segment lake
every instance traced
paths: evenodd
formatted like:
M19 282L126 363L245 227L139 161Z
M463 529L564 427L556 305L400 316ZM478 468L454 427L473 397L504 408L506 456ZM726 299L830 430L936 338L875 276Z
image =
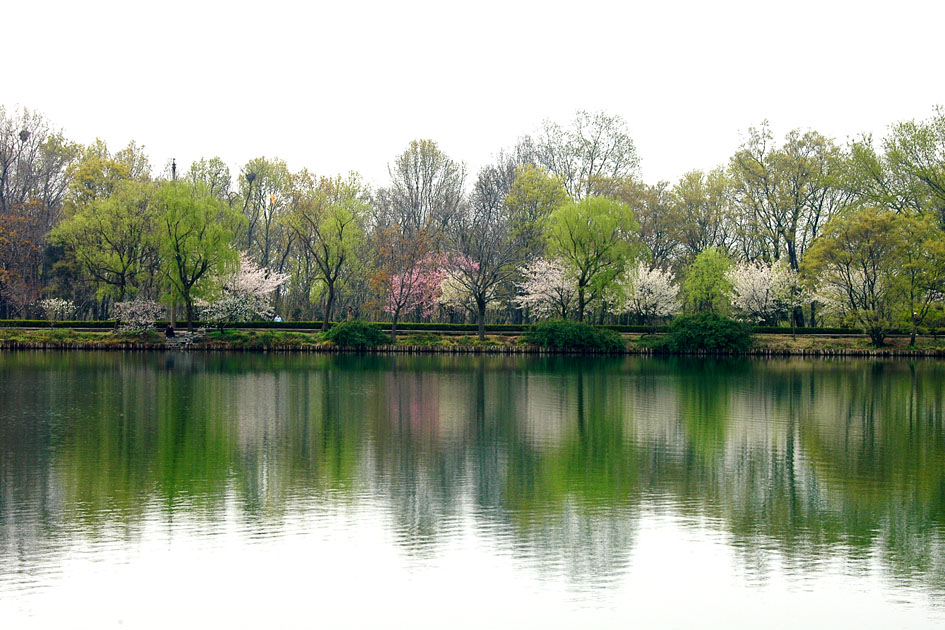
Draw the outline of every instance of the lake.
M5 628L212 627L538 627L796 627L945 628L945 361L424 356L7 352L0 355L0 622Z

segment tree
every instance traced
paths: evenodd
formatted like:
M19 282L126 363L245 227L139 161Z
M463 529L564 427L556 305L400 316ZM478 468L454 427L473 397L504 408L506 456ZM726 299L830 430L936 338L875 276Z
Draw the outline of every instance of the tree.
M100 291L120 302L150 281L157 258L155 235L155 219L152 199L155 189L154 185L133 180L124 180L116 184L112 193L92 200L76 207L74 212L57 226L50 236L53 241L62 243L92 279L101 286Z
M238 253L232 246L237 230L245 223L239 213L209 194L204 186L180 181L163 183L157 190L154 198L158 240L163 277L174 299L179 299L185 304L188 329L193 329L195 298L210 298L220 288L213 279L226 276L238 263Z
M527 264L518 272L522 279L514 284L519 294L512 300L520 308L528 310L537 317L545 317L556 315L566 319L571 308L577 291L576 281L561 262L539 258Z
M743 256L748 260L764 259L774 261L784 257L792 270L798 271L806 249L829 218L848 205L850 198L843 185L845 157L831 140L814 131L803 132L795 130L788 133L782 146L776 147L766 121L760 128L749 128L749 137L732 159L730 167L734 189L734 199L739 212Z
M231 176L229 168L221 158L214 157L209 159L202 158L192 163L185 177L195 185L202 185L206 187L210 195L227 203L231 203Z
M0 317L6 318L16 315L22 315L39 299L43 292L42 271L44 259L44 250L43 243L46 231L42 218L43 208L39 201L11 205L5 213L0 213Z
M244 176L239 179L239 189L238 198L242 199L242 212L246 218L241 247L253 253L263 266L267 267L271 265L277 244L280 240L282 229L280 221L286 210L289 197L288 191L291 175L284 161L260 157L249 161L243 168Z
M498 287L511 278L524 255L524 250L516 236L506 202L509 191L517 180L513 163L500 161L498 165L488 166L480 171L470 201L455 217L449 232L449 244L452 254L448 269L449 276L455 288L461 288L469 297L474 308L470 309L477 319L479 340L485 340L485 316L487 307L496 299Z
M929 120L900 122L892 127L889 135L883 142L887 163L895 181L902 182L911 193L913 204L917 209L935 214L941 225L945 225L945 158L945 109L940 106L935 109L935 113Z
M559 257L569 269L577 281L578 319L583 322L586 306L600 296L601 292L637 253L638 228L631 209L624 203L602 197L589 197L578 202L564 205L555 210L549 218L547 237L550 255Z
M619 302L616 310L632 314L645 323L651 323L657 318L676 316L680 309L680 304L678 296L679 290L670 273L655 267L651 267L642 260L629 266L617 281L621 288L617 293Z
M378 192L378 211L384 214L383 223L398 223L407 233L425 229L430 230L437 238L449 224L462 201L466 172L465 165L454 161L441 151L433 140L413 140L407 148L388 168L391 182L389 187Z
M685 254L683 259L689 263L701 252L708 248L719 248L728 251L734 241L735 232L731 206L731 183L723 169L715 169L707 174L698 170L687 172L672 189L674 207L671 212L673 219L672 238L681 244Z
M732 288L727 273L732 264L725 252L718 248L709 248L698 254L687 270L682 286L684 310L688 313L711 313L717 315L727 315L729 308L729 301Z
M40 114L23 108L18 114L10 113L0 104L0 215L8 213L14 205L38 202L44 213L43 222L47 230L51 227L58 215L69 181L68 175L70 166L79 155L79 147L76 143L69 141L59 132L52 130L48 121Z
M121 331L133 333L141 333L153 329L157 320L164 311L164 307L155 301L144 299L136 299L128 301L115 303L115 316Z
M441 260L438 256L430 254L407 266L404 264L414 256L394 260L388 269L401 268L399 272L388 275L381 280L384 293L383 310L392 316L392 341L396 342L397 325L402 313L414 311L425 317L431 316L439 302L439 294L446 272ZM402 246L396 246L402 256L403 251ZM418 240L417 245L423 245Z
M611 180L599 179L595 185L594 194L613 198L629 205L640 225L640 239L647 250L653 265L665 269L673 263L680 246L679 234L680 220L677 213L677 199L667 182L660 182L651 186L631 177Z
M239 256L239 265L236 271L222 280L222 295L205 305L203 309L205 319L221 326L228 323L251 320L255 318L267 320L272 317L271 295L288 279L287 275L259 267L252 259L248 252L241 252Z
M298 242L310 255L315 264L315 278L324 284L326 295L323 330L328 330L340 281L351 266L354 258L363 249L365 242L365 225L370 209L366 188L357 176L353 174L346 178L322 179L313 195L299 201L292 214L290 224Z
M904 287L904 318L910 328L910 345L915 345L919 326L924 322L933 305L942 303L945 298L945 233L937 225L937 218L930 214L904 217L900 224L903 234L903 272L901 277Z
M512 237L519 245L525 258L539 257L544 255L546 245L544 237L547 219L553 211L570 200L559 178L547 175L541 168L529 164L516 168L514 179L505 199Z
M733 306L744 319L754 322L766 322L772 325L785 316L790 317L794 307L800 305L800 293L797 273L792 270L781 260L772 264L762 262L737 264L728 270L726 278L732 289L731 297Z
M810 276L819 280L818 294L827 302L836 303L844 313L863 328L876 346L882 346L886 336L902 306L903 296L902 276L906 262L905 251L906 234L902 217L888 210L870 207L844 212L830 220L808 253L805 269Z
M554 122L546 121L538 138L525 137L519 144L518 152L527 160L546 169L553 175L560 178L568 195L575 199L582 199L591 195L598 179L620 179L632 175L638 167L639 161L635 145L630 137L624 120L618 116L612 116L602 112L591 113L581 110L576 113L570 127L564 128Z

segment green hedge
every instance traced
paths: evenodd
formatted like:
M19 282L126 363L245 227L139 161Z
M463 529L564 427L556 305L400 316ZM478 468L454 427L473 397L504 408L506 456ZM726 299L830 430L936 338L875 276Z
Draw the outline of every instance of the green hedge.
M626 346L619 332L606 328L597 328L585 323L560 320L542 322L533 326L524 334L525 342L549 349L564 350L587 350L605 352L619 352L625 350Z
M336 324L324 333L324 338L341 347L354 348L374 347L391 343L391 337L382 331L380 326L361 321L355 320Z
M715 353L738 353L747 351L752 346L751 328L748 324L709 313L703 313L694 315L685 315L677 317L670 326L668 333L662 343L664 349L676 353L700 352Z

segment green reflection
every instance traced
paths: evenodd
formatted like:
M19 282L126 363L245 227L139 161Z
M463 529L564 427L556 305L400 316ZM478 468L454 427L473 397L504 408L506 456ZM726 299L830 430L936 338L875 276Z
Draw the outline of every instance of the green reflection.
M280 529L299 514L362 510L390 530L405 555L431 559L469 523L501 549L547 570L562 569L578 581L606 581L620 574L630 561L642 512L682 517L723 535L749 572L763 580L774 549L788 571L813 571L824 558L843 556L853 572L876 556L894 579L921 583L937 594L945 593L945 365L941 362L643 359L639 358L417 357L226 354L37 353L0 354L0 551L2 557L76 537L97 537L122 525L132 538L145 520L158 518L170 526L181 517L211 525L234 516L248 528Z

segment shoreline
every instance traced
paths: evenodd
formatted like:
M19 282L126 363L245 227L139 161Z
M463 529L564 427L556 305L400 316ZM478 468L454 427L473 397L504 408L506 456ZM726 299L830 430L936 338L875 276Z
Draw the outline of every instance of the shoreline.
M412 343L409 334L399 344L360 348L345 348L318 341L310 335L299 333L287 338L283 335L264 334L247 334L245 339L203 339L190 341L185 335L170 343L155 335L148 339L117 337L109 332L76 332L61 328L50 334L50 329L19 332L15 337L0 335L0 351L123 351L146 352L263 352L293 353L417 355L428 354L464 355L597 356L719 356L828 358L834 357L915 358L945 358L945 340L920 336L918 348L905 346L909 339L889 338L889 345L879 348L869 347L867 337L807 335L755 335L753 348L743 352L665 352L640 343L644 335L624 335L627 345L623 352L607 352L580 350L561 350L519 345L517 336L490 336L488 342L456 343L448 336L427 336L422 343Z

